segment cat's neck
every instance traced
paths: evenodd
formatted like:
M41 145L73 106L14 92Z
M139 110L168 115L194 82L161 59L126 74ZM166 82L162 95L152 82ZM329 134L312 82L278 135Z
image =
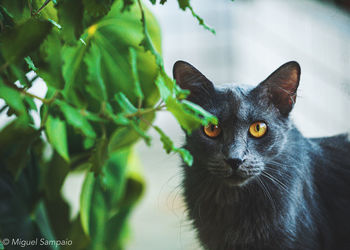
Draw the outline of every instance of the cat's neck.
M185 200L187 204L189 216L193 221L194 225L198 230L198 235L202 242L206 242L209 239L221 239L225 238L230 239L230 243L236 245L238 244L245 245L255 242L259 239L263 242L267 241L271 235L278 235L278 231L265 230L265 226L268 224L272 230L284 227L280 222L285 210L274 192L269 192L268 194L255 183L250 183L250 189L244 188L240 189L219 185L213 181L205 180L201 180L193 181L192 177L189 184L185 179ZM227 246L217 247L224 242L207 242L209 249L231 249Z

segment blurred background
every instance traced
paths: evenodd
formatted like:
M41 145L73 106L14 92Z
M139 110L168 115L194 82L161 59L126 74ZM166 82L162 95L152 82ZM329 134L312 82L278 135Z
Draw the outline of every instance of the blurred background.
M191 2L195 11L216 31L214 35L200 27L189 12L179 11L176 1L169 1L163 6L148 6L159 21L162 31L163 56L168 74L172 75L172 67L176 60L185 60L192 64L216 84L233 82L256 85L286 61L295 60L301 64L302 73L297 102L292 117L305 136L325 136L350 131L350 16L344 7L329 2L306 0L236 0L232 2L228 0L193 0ZM142 141L136 146L143 164L147 187L144 197L136 208L131 219L131 229L130 250L150 249L185 250L200 249L195 239L195 235L187 218L181 195L181 182L180 159L175 155L171 156L165 154L160 143L155 139L150 149ZM181 146L185 137L173 117L167 113L160 113L155 122Z
M189 11L180 11L177 2L169 0L164 6L154 6L145 1L158 20L162 29L163 56L168 74L172 75L172 66L178 59L190 62L216 84L231 83L256 85L282 64L291 60L299 61L302 69L302 73L298 99L292 116L299 129L307 136L326 136L344 132L350 132L350 73L350 16L347 1L285 0L215 0L191 0L193 8L216 32L216 36L199 26ZM144 196L132 215L130 223L130 239L129 250L185 250L200 249L190 223L186 217L185 207L182 199L180 159L177 155L166 155L159 140L153 140L152 146L148 147L141 141L137 144L136 149L140 156L147 185ZM63 190L65 198L73 204L71 214L72 218L78 211L80 191L84 176L72 174L67 178ZM180 146L184 140L184 135L174 118L169 113L158 113L155 123L159 126ZM39 79L30 91L44 97L46 91L45 84ZM6 116L0 116L0 128L8 122ZM153 131L149 132L154 137L159 136Z

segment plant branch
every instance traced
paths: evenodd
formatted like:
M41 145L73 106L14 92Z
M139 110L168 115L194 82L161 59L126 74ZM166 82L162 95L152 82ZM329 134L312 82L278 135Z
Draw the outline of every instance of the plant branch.
M39 100L45 104L48 104L52 102L54 100L48 99L42 98L34 94L32 94L26 91L22 88L20 88L12 84L5 79L4 78L4 83L8 86L27 96L34 98Z
M143 27L144 38L141 42L140 45L142 45L144 47L145 51L150 50L153 55L155 56L157 64L162 72L162 70L164 70L162 57L160 55L155 48L151 39L148 33L145 16L144 10L142 6L141 0L138 0L138 4L140 9L141 15L141 20Z
M41 120L40 129L43 129L48 118L49 112L49 108L51 103L53 103L55 99L56 99L59 94L59 93L60 92L56 91L53 96L49 99L47 99L47 109L45 114L44 115L43 119Z
M33 14L32 15L34 16L38 14L41 10L47 6L47 4L52 0L46 0L40 8Z
M162 109L167 106L163 105L159 105L159 106L151 108L145 109L141 109L134 113L123 115L127 118L140 117L146 114L151 113L153 112L162 110Z
M9 63L7 62L5 63L4 64L0 66L0 72L4 71L9 65Z
M5 104L0 110L0 114L1 113L9 106Z

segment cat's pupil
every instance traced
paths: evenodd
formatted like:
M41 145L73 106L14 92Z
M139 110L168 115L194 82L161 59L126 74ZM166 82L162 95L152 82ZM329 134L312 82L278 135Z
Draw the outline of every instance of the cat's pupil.
M259 131L260 129L260 125L258 123L256 126L256 131Z

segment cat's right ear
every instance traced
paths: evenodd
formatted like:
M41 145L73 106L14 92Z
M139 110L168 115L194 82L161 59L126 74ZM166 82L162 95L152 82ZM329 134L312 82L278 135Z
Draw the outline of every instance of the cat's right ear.
M299 85L301 71L300 66L297 62L291 61L281 66L271 74L268 78L258 85L255 91L259 93L262 98L266 98L276 106L282 115L287 116L292 109L296 101L296 97L297 89Z
M190 94L187 98L188 100L193 101L197 103L209 95L214 91L214 87L212 82L205 77L202 73L190 64L186 62L182 61L177 61L173 67L173 76L179 86L183 89L190 90Z

